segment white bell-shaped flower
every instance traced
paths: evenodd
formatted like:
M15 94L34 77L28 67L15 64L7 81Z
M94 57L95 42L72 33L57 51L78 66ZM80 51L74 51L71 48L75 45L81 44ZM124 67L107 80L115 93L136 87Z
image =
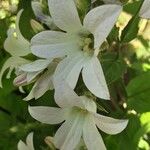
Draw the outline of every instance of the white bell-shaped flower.
M54 22L60 29L65 32L57 31L44 31L34 36L31 41L31 45L32 53L37 56L43 58L55 58L60 57L67 56L63 61L59 63L54 76L54 83L55 85L59 84L64 78L73 89L74 89L78 80L80 72L82 72L83 79L85 84L90 91L95 95L100 98L105 99L110 99L110 96L101 65L97 57L100 49L101 44L103 43L113 27L122 9L122 7L118 5L103 5L96 8L90 11L85 17L82 26L74 1L72 0L49 0L49 7L52 18Z
M40 98L43 94L49 90L50 90L54 89L53 82L53 75L55 70L58 63L56 61L52 61L52 59L41 59L37 60L28 64L22 65L19 68L19 72L22 72L15 78L14 83L14 85L18 86L22 86L27 85L33 82L35 82L35 83L32 89L29 94L24 100L28 101L34 98L36 99Z
M95 102L92 100L84 96L79 97L68 85L62 84L60 85L62 86L57 87L59 92L55 94L55 98L56 102L60 107L60 108L51 107L39 106L35 106L29 107L29 112L33 118L43 123L50 124L58 124L63 122L63 123L56 133L54 137L54 143L57 148L61 150L74 150L79 143L82 136L88 150L106 150L106 148L101 136L97 128L97 127L104 132L108 134L115 134L119 133L125 129L127 125L128 121L129 120L121 120L115 119L101 115L96 112L97 108Z
M31 53L30 48L30 44L22 35L19 28L19 23L21 15L23 11L24 10L20 10L17 15L16 23L16 27L17 28L13 29L12 28L8 30L8 36L4 43L4 47L7 52L10 53L11 57L7 59L2 68L0 72L0 87L2 87L2 80L1 82L4 73L8 68L10 69L8 74L7 77L8 78L10 78L11 73L14 68L16 68L21 65L27 63L31 62L27 60L21 57L21 56L25 56Z

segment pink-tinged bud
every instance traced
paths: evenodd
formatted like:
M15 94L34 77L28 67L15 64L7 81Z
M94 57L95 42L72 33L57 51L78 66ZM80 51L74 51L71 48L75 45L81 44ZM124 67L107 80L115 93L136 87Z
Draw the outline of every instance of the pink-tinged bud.
M21 74L14 79L13 84L16 86L22 86L27 84L27 75L28 74L24 73L22 74Z

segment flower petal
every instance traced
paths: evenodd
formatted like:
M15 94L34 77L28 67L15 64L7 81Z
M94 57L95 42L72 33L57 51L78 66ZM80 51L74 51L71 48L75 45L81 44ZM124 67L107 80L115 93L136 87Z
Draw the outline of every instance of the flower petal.
M118 18L120 13L122 9L123 8L119 5L115 5L110 4L106 5L103 5L96 8L90 11L86 16L84 20L84 24L85 28L89 30L92 34L93 33L95 41L94 47L95 49L99 49L99 48L106 38L110 32Z
M74 150L77 145L80 141L82 134L83 125L84 119L84 115L77 112L76 114L76 112L72 112L72 115L70 115L69 120L68 118L64 124L63 122L63 124L58 130L55 135L54 139L54 143L57 148L63 150Z
M59 108L48 107L40 106L35 106L33 107L29 106L29 112L32 117L37 120L43 123L50 124L58 124L64 121L65 119L65 111L63 109Z
M144 0L143 4L140 11L140 15L141 17L146 19L150 19L150 0Z
M33 139L33 132L29 133L28 137L27 135L26 143L28 147L30 150L34 150Z
M78 49L78 45L76 43L77 39L71 36L66 33L61 32L57 31L44 31L40 33L39 33L32 38L31 41L31 49L33 54L39 57L44 58L55 58L62 57L66 55L71 51Z
M82 107L90 112L96 113L97 109L96 102L95 104L94 100L87 98L89 97L84 96L80 96L81 99L83 103L84 107Z
M6 62L4 64L0 72L0 87L2 87L2 78L5 71L6 71L9 67L11 71L15 68L23 64L28 63L29 63L29 61L20 57L12 57L8 58Z
M52 61L52 59L50 60L38 59L40 60L37 60L31 63L20 66L19 69L25 72L35 72L40 71L46 68L47 68L47 67Z
M54 95L56 103L61 107L66 108L68 108L76 106L82 108L84 108L84 106L82 102L82 100L71 88L66 82L62 81L61 84L60 84L57 86L55 86L55 97Z
M22 86L26 85L27 83L27 75L28 74L24 73L19 75L14 79L13 83L14 85L19 87Z
M22 36L21 32L20 31L19 25L20 21L20 18L23 12L23 9L22 9L17 13L16 24L16 32L17 36Z
M26 79L27 83L29 83L35 79L43 70L35 72L31 72L27 73L27 75Z
M18 149L19 150L29 150L29 149L25 143L21 140L18 142L18 147L17 145Z
M85 65L82 71L83 80L88 89L95 95L100 98L105 99L110 99L110 97L107 85L105 79L101 65L97 57L93 56Z
M49 90L53 90L53 89L52 74L48 72L45 72L38 80L36 84L36 86L34 90L34 94L35 98L36 99L40 98L45 92Z
M29 134L26 139L26 145L21 139L18 143L18 150L30 150L28 149L33 150L34 150L33 139L33 133L32 132L30 133Z
M42 6L41 2L37 1L32 1L31 3L33 11L37 19L41 22L45 24L50 27L53 26L53 22L51 17L43 13Z
M55 24L61 29L65 31L72 32L74 32L80 30L82 27L81 22L79 18L77 10L75 4L73 0L48 0L49 8L52 18L53 19Z
M20 17L22 13L23 10L22 10L17 14L16 27L16 37L14 36L14 32L12 32L10 33L9 31L8 38L5 40L4 45L5 50L13 56L25 56L29 54L30 52L31 54L30 48L30 44L22 35L19 28L19 23Z
M58 65L55 72L54 77L54 85L59 85L62 81L63 80L67 82L72 89L74 89L77 83L81 70L82 69L84 64L86 60L86 58L83 54L82 52L77 52L76 54L75 52L73 56L70 56L61 61Z
M34 93L34 89L36 85L36 83L35 83L30 92L23 100L26 101L28 101L34 98L35 98Z
M26 98L23 99L26 101L28 101L34 98L37 99L41 97L43 95L45 95L43 94L49 90L52 90L54 88L53 85L52 79L53 77L53 71L51 70L46 71L42 76L41 74L41 76L36 82L33 87L29 94Z
M108 117L97 114L94 114L95 118L96 125L97 125L99 129L108 134L117 134L123 131L126 127L128 123L128 120L123 120L115 119Z
M106 150L106 148L104 144L103 140L95 125L95 123L93 117L91 115L87 115L84 123L83 132L83 138L88 150Z

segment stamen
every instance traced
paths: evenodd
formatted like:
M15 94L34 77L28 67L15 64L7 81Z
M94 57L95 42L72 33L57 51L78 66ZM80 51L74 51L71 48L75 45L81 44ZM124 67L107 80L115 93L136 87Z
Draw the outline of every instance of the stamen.
M92 41L90 38L86 38L84 41L85 44L88 45L93 42Z
M81 35L80 33L80 38L79 45L84 53L85 51L86 53L92 55L90 54L94 54L94 47L93 49L94 45L94 39L92 35L91 34L85 35L87 34Z

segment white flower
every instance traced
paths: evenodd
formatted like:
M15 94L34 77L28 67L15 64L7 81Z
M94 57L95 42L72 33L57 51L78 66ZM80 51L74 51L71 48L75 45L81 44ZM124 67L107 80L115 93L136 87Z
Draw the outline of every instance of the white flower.
M97 57L101 45L104 41L110 32L116 21L121 11L122 7L118 5L103 5L96 8L90 11L85 17L82 25L78 15L78 13L73 0L49 0L49 7L52 18L54 22L59 28L66 32L56 31L45 31L35 35L31 41L32 47L31 45L32 53L35 55L42 58L53 58L62 57L68 55L58 66L55 73L54 78L54 86L60 83L62 79L65 79L72 88L74 89L78 80L80 72L82 72L83 80L88 89L94 94L98 97L105 99L110 99L110 96L101 65Z
M21 139L18 143L18 150L34 150L33 139L33 133L31 133L27 136L26 143L26 145Z
M48 65L52 62L51 58L50 60L42 59L38 59L40 60L37 60L28 64L26 64L19 66L19 71L23 71L23 72L27 73L27 82L29 83L38 75L42 72L43 72L44 69L48 67Z
M57 148L61 150L74 150L79 143L82 136L85 143L88 149L89 150L106 150L106 148L103 141L101 136L98 131L97 127L104 132L110 134L116 134L121 132L127 126L128 120L119 120L104 116L100 115L96 112L96 105L94 101L84 96L78 97L76 94L69 86L62 84L62 86L59 86L57 90L59 92L55 94L55 98L56 102L61 108L48 107L42 106L35 106L29 107L29 112L34 119L41 121L39 122L50 124L57 124L63 122L65 119L65 121L61 126L56 133L54 137L54 143Z
M7 78L10 78L11 73L13 69L18 67L18 66L22 64L28 63L31 62L27 60L21 57L21 56L25 56L31 53L30 48L30 44L22 35L19 29L19 23L20 17L23 11L24 10L22 10L18 12L16 22L16 29L9 29L8 32L8 36L6 40L5 39L4 47L7 52L10 53L11 57L9 58L8 59L3 66L0 73L0 87L2 87L2 80L1 82L4 72L9 68L10 68L9 72L7 76Z
M21 73L21 75L17 75L19 76L14 80L14 85L21 86L27 85L33 82L35 82L35 83L32 89L27 97L23 99L27 101L33 99L33 98L37 99L41 97L46 91L51 90L54 88L53 85L53 76L55 69L57 65L57 62L55 62L50 59L40 59L31 63L20 66L19 69Z
M150 0L144 0L143 4L140 11L140 15L141 17L146 19L150 19Z

